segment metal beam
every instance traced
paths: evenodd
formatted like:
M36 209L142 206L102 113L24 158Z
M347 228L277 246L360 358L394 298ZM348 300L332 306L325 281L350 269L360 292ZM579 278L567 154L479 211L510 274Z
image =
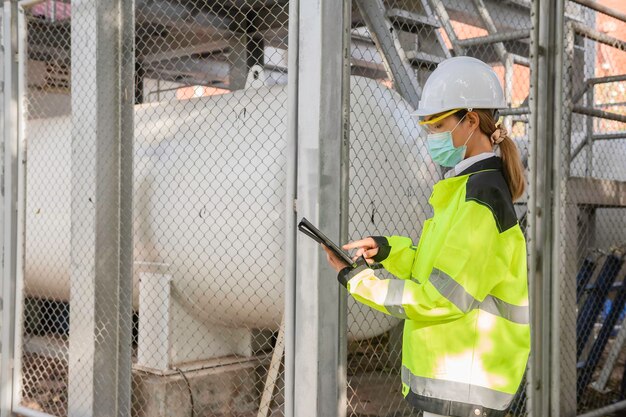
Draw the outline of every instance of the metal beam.
M417 107L421 90L417 82L417 78L415 72L411 67L410 63L400 44L398 37L391 21L386 17L385 6L381 0L354 0L358 6L362 16L374 40L383 56L383 61L391 78L395 88L405 100L407 100L415 109Z
M134 86L134 1L120 0L103 2L96 0L75 0L72 5L72 161L71 232L70 311L68 417L99 416L130 417L131 367L133 217L132 212L132 193Z
M304 216L338 241L343 226L341 221L342 163L343 148L349 141L344 137L345 129L345 67L349 53L343 46L344 26L349 23L344 17L344 3L333 0L299 2L297 86L297 193L297 219ZM345 343L345 310L340 300L345 297L334 277L335 273L326 263L325 254L315 242L299 233L297 240L295 295L295 351L294 416L314 415L321 417L345 416L346 409L345 374L346 370Z

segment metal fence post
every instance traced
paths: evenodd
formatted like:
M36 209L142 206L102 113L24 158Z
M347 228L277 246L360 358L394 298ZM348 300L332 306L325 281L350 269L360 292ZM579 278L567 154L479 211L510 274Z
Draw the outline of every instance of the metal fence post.
M340 238L341 158L343 123L342 95L343 61L343 7L342 2L325 0L318 2L299 2L298 69L298 114L297 119L298 153L297 204L298 218L305 216L336 240ZM346 387L339 384L346 379L340 375L346 372L343 340L338 336L345 334L340 317L343 313L338 298L343 295L336 280L334 271L326 265L325 253L310 239L299 235L297 253L295 340L295 416L314 415L322 417L340 416L345 414L345 404L340 404L338 398L346 397L340 393Z
M559 402L557 387L551 379L556 376L551 371L550 363L559 363L559 358L554 356L552 346L553 338L559 335L558 318L554 315L553 304L559 295L553 293L556 285L553 265L554 239L553 193L557 179L553 170L556 157L553 152L558 149L560 118L543 118L549 109L555 109L558 116L562 114L560 89L561 83L559 66L562 61L563 45L562 27L563 9L563 0L553 0L544 2L532 2L531 16L533 21L531 36L531 86L530 149L529 238L529 278L531 293L532 346L529 379L530 416L558 415L558 411L551 406Z
M132 300L132 162L134 79L134 18L131 13L135 2L79 0L72 3L72 141L71 242L72 262L70 292L71 320L69 362L69 416L130 416L130 395Z
M285 352L284 356L285 382L285 402L284 413L285 417L294 417L295 396L294 392L295 378L295 336L296 332L295 307L295 280L297 272L296 251L297 232L296 227L297 168L298 136L298 71L299 37L299 0L289 0L288 46L288 98L287 109L288 113L286 151L286 194L285 199L286 205L285 226L285 312L284 316L285 326Z
M2 309L2 336L0 370L0 415L3 417L11 415L13 383L13 357L15 326L15 284L17 259L16 254L18 221L17 217L18 191L18 169L19 159L18 138L19 102L18 98L17 55L17 1L4 1L3 14L3 39L4 57L3 64L4 68L3 97L3 134L4 160L3 173L4 180L2 197L3 201L3 251L2 280L0 305Z

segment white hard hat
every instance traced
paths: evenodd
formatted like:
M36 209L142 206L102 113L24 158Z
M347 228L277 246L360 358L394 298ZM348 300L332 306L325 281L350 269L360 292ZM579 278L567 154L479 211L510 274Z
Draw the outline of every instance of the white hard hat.
M411 115L418 116L428 116L455 109L496 109L507 108L502 87L496 74L490 66L475 58L463 56L449 58L441 62L429 77L424 86L417 110Z

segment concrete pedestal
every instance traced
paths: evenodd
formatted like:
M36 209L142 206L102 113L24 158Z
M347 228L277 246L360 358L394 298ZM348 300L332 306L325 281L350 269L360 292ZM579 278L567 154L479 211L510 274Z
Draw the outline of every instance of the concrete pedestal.
M187 417L193 415L200 417L247 417L256 416L263 384L259 370L263 361L257 358L242 360L225 365L227 359L223 358L206 368L174 370L158 374L135 368L133 372L133 417ZM204 365L211 365L209 360Z

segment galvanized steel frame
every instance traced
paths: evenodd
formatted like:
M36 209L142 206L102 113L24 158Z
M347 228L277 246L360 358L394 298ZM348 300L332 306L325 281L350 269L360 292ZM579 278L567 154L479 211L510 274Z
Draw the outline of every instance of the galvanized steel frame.
M554 229L555 219L551 214L558 211L552 195L559 195L555 190L559 185L553 170L557 164L562 138L560 121L563 110L560 104L562 80L561 74L563 47L562 27L564 0L550 0L543 2L532 2L531 61L531 81L529 126L530 130L529 185L529 278L531 302L532 343L528 382L529 410L531 416L561 415L558 404L561 394L559 390L560 365L554 367L556 371L552 373L550 364L560 363L558 355L558 345L553 352L554 338L559 336L558 310L554 306L559 304L557 287L558 255ZM540 116L548 113L549 109L556 109L555 117L545 118Z
M23 320L24 267L23 263L25 226L24 220L25 200L25 164L27 160L27 152L24 134L25 130L26 94L26 79L27 73L26 62L28 54L27 47L27 28L24 8L41 2L41 0L26 0L17 3L17 53L18 105L19 110L18 121L18 155L22 162L18 166L18 176L17 181L18 193L17 216L17 248L15 253L16 259L15 288L15 312L13 358L13 393L12 406L14 410L19 407L19 403L21 399L22 361L22 326Z
M295 80L290 76L291 92L296 94L296 107L292 109L290 133L297 135L297 141L291 140L290 149L297 143L297 161L296 202L297 219L305 217L328 233L330 238L338 241L345 233L344 213L340 212L345 205L345 147L347 143L345 121L347 99L345 86L348 61L345 36L349 33L344 26L348 24L344 2L323 0L318 2L298 2L297 53L297 67L290 66L289 74L297 73ZM322 417L344 416L346 411L346 318L345 294L338 284L334 272L326 263L325 254L316 243L300 234L296 239L295 318L288 328L295 332L291 348L295 357L288 362L293 365L293 371L287 370L288 378L294 378L293 415L316 415ZM296 60L292 54L291 65Z
M18 2L5 0L3 6L3 44L4 49L3 112L3 142L4 152L3 171L4 175L3 194L3 246L2 285L1 289L2 303L2 338L0 368L0 416L5 417L11 415L13 395L13 377L14 341L16 314L15 310L18 239L18 173L20 149L18 132L21 112L19 96L18 81L17 49L18 45L17 22Z
M118 0L107 2L84 0L73 3L72 30L72 58L80 57L80 65L72 65L72 156L73 160L72 185L72 256L70 309L71 323L69 354L68 416L130 416L132 315L132 264L133 242L133 165L134 71L134 1ZM79 248L86 250L87 258L75 259ZM86 33L90 30L89 21L96 33Z

